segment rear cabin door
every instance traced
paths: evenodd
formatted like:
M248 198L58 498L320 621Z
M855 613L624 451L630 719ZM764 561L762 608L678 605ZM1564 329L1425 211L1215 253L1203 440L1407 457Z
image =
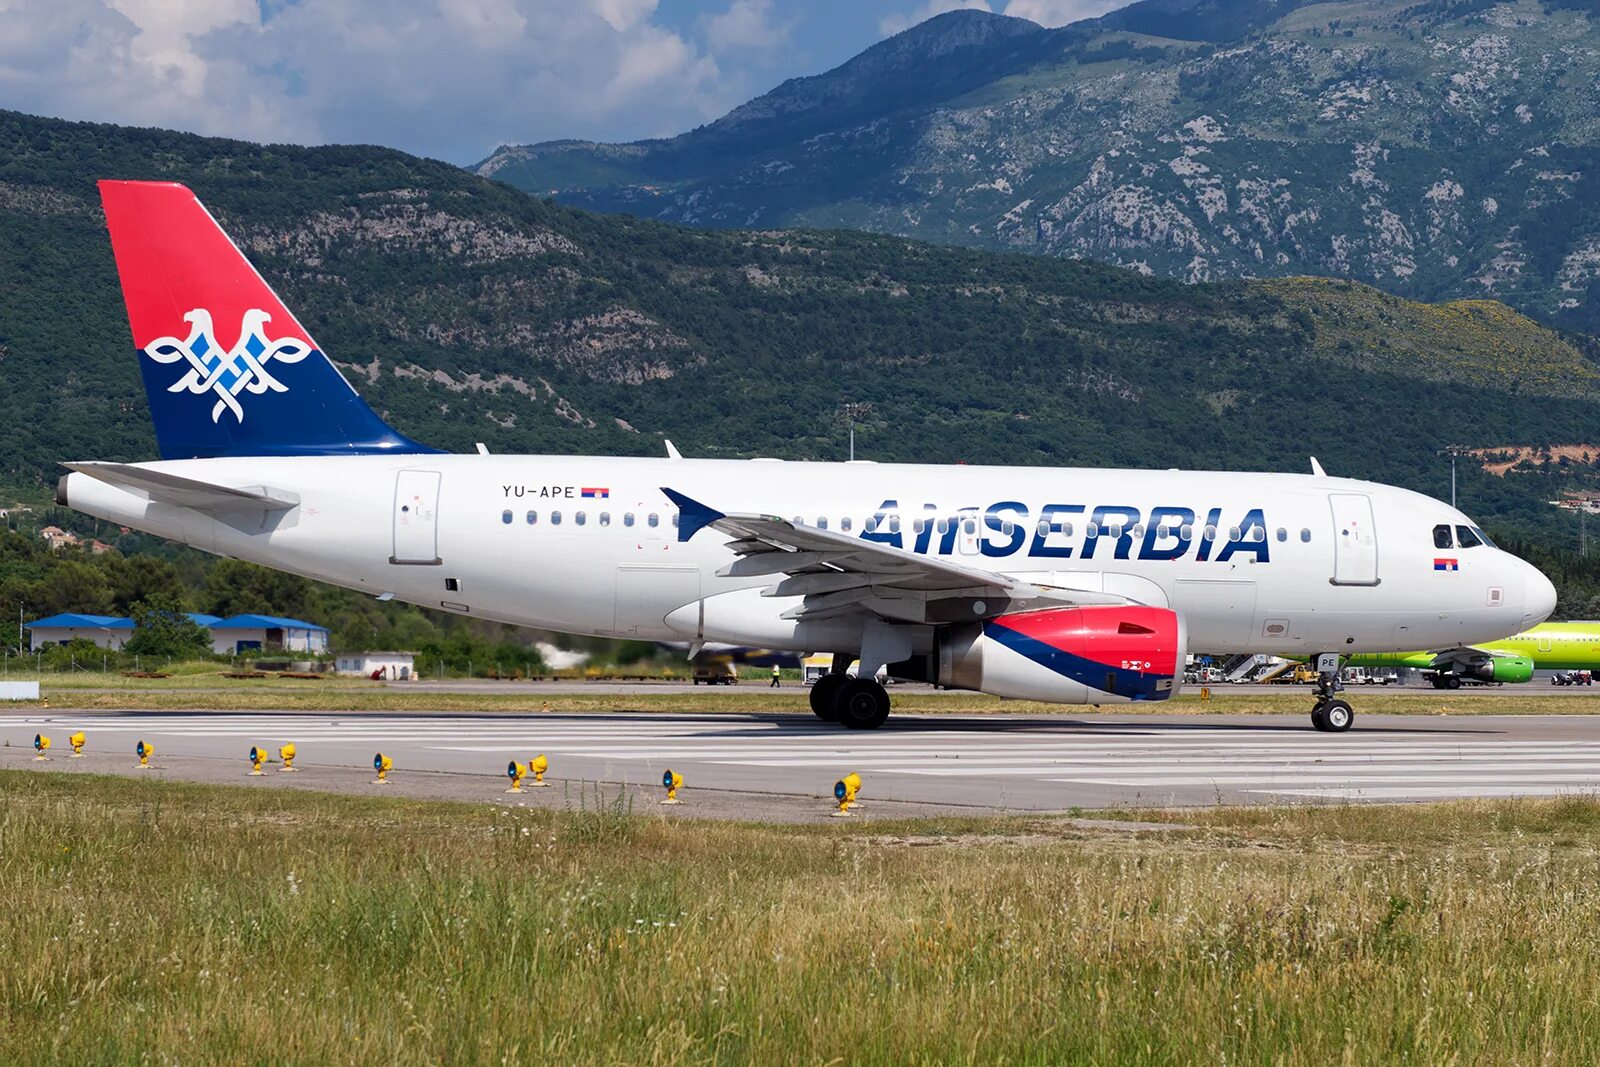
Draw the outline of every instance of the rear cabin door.
M1379 584L1378 567L1378 549L1370 496L1363 494L1340 494L1329 496L1334 528L1334 566L1333 583L1340 585L1375 585Z
M392 564L435 565L442 563L438 554L437 511L442 474L436 471L407 470L398 472L394 499Z

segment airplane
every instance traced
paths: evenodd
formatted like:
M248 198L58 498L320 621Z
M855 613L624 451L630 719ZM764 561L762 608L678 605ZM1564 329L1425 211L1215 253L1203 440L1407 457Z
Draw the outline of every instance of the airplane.
M1465 683L1520 683L1529 681L1535 669L1600 671L1600 622L1547 622L1504 639L1436 651L1367 654L1349 657L1345 665L1363 667L1405 667L1430 672L1434 688L1458 689Z
M1023 700L1102 705L1167 700L1180 690L1187 649L1314 655L1322 680L1310 711L1316 730L1347 732L1355 717L1338 684L1339 656L1491 641L1544 620L1555 607L1555 588L1536 568L1496 547L1462 512L1413 491L1326 475L1313 458L1311 474L1049 468L536 455L445 454L393 430L367 405L189 189L170 182L101 181L102 201L162 459L147 463L71 461L57 491L62 505L196 547L372 594L478 618L597 636L834 653L834 668L808 694L817 717L852 728L878 728L891 706L877 673ZM1450 551L1435 546L1439 529L1453 533Z

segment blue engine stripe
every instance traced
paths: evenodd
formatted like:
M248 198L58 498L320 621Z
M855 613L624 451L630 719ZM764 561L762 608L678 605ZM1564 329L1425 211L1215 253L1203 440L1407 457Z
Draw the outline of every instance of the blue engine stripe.
M1038 639L993 622L984 624L985 635L1044 667L1094 690L1112 693L1133 701L1165 700L1171 696L1173 676L1168 674L1147 673L1100 663L1056 648ZM1112 689L1107 688L1108 677L1112 679Z

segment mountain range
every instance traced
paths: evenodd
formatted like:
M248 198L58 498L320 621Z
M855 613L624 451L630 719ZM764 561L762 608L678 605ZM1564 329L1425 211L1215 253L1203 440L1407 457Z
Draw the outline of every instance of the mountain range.
M183 181L193 187L367 399L404 434L453 451L662 454L668 436L690 455L845 459L852 424L864 459L1305 470L1313 453L1333 472L1446 492L1449 471L1439 449L1589 441L1600 390L1600 354L1586 337L1557 334L1495 301L1416 304L1358 283L1312 279L1186 284L1089 262L934 245L894 236L819 230L711 230L585 211L548 202L451 166L380 148L271 146L0 113L0 481L49 485L66 459L147 460L157 455L94 181L105 176ZM1543 501L1552 491L1543 478L1494 478L1463 468L1463 504L1498 528L1565 537Z
M477 172L571 205L711 227L845 227L981 248L1093 259L1185 281L1309 274L1360 280L1418 300L1493 297L1554 324L1600 332L1600 18L1589 0L1146 0L1098 19L1054 29L973 9L946 13L885 40L824 75L793 79L710 124L670 139L614 145L569 141L503 147L475 167Z

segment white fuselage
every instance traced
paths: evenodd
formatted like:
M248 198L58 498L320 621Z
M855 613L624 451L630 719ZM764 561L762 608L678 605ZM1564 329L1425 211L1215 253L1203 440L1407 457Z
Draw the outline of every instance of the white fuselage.
M1537 569L1489 545L1438 550L1435 526L1470 527L1471 521L1447 505L1415 493L1371 483L1313 475L540 456L416 455L163 461L140 466L209 483L296 493L300 504L286 511L201 511L160 502L75 472L62 487L72 508L201 548L355 589L482 618L573 633L656 640L708 640L803 651L859 648L859 623L788 621L780 617L800 600L760 595L776 578L722 578L716 572L734 559L724 536L708 529L680 544L664 486L728 512L777 515L1033 582L1172 608L1184 616L1193 651L1290 653L1406 651L1488 641L1518 632L1550 613L1554 591Z

